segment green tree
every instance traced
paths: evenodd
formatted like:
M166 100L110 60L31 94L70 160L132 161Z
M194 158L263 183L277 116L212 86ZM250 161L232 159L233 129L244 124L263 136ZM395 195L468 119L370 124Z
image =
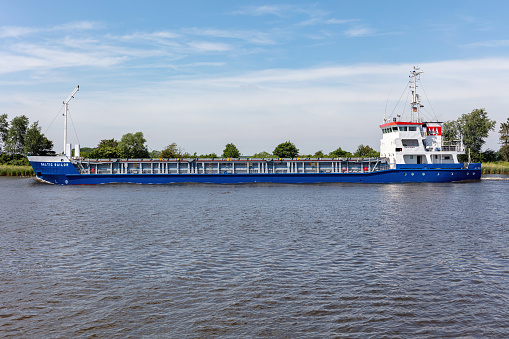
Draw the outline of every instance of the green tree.
M47 139L41 132L41 128L38 124L38 122L34 122L26 132L24 140L24 155L47 155L55 153L52 150L53 146L53 142Z
M80 149L80 153L81 157L88 158L92 158L88 155L94 150L94 148L88 147L83 147ZM74 150L72 151L74 152ZM74 155L74 153L72 154Z
M484 108L480 109L474 109L471 113L463 114L458 120L459 131L463 138L463 142L466 148L471 151L472 161L480 161L480 154L482 146L485 142L484 138L488 137L489 132L495 129L496 122L489 119Z
M504 161L509 161L509 145L505 145L501 147L499 152L501 157Z
M314 158L323 158L324 156L324 154L322 150L320 150L316 152L315 151Z
M23 115L14 118L11 122L11 125L8 131L7 140L5 144L5 151L10 154L23 154L25 143L25 135L27 131L29 122L28 118Z
M122 136L121 140L118 144L119 149L123 157L130 158L147 158L150 156L147 147L145 146L146 140L144 137L142 132L137 132L135 133L128 133Z
M239 158L241 154L237 147L232 143L228 143L223 151L222 156L224 158Z
M216 153L211 153L209 154L202 154L197 157L201 158L218 158L218 157Z
M160 157L163 158L182 158L183 152L183 150L178 147L176 143L173 143L169 145L162 151L161 150Z
M113 138L111 139L104 139L100 141L97 147L97 148L101 148L106 147L114 148L118 146L119 142Z
M276 157L283 158L293 158L297 156L299 151L295 145L291 142L290 141L286 141L276 146L276 147L273 152L273 153Z
M157 158L161 158L161 151L156 150L152 150L150 153L150 158L154 159Z
M460 133L459 128L458 121L452 120L454 121L449 121L445 122L442 126L442 136L445 142L446 141L456 141L460 139Z
M351 157L352 155L351 153L343 150L341 149L343 148L339 147L338 148L330 153L328 157L337 158Z
M369 146L367 145L365 146L361 144L362 145L359 145L356 151L353 155L355 157L363 158L364 157L379 157L380 155L380 153L376 151Z
M124 157L120 150L118 145L118 141L112 138L113 139L104 139L100 141L96 148L86 154L86 157L96 159L103 159L120 158Z
M501 123L501 126L499 131L500 135L499 139L502 146L501 145L500 151L500 155L504 161L509 161L509 119L508 117L507 122L503 123Z
M256 153L251 157L255 158L272 158L273 156L273 155L265 151L261 151L263 152Z
M487 151L482 152L481 161L484 162L495 162L500 160L500 153L490 149L485 150Z
M7 141L8 134L9 128L9 124L7 118L8 118L7 114L3 114L1 115L0 116L0 146L4 146ZM3 148L0 148L0 154L4 152Z

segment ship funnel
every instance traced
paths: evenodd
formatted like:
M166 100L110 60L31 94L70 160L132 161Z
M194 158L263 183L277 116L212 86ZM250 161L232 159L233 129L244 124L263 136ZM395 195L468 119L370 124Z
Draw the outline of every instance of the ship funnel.
M75 159L79 159L80 157L80 145L78 144L75 145L75 150L74 157Z

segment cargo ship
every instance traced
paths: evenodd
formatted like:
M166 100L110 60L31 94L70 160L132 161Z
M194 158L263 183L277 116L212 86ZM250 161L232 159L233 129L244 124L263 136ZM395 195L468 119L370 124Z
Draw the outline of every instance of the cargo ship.
M442 137L442 122L424 122L419 113L423 106L417 93L417 83L422 72L417 66L410 73L410 86L412 93L410 118L406 119L399 116L389 120L385 118L380 126L382 137L380 144L380 158L226 158L150 159L85 159L80 157L79 146L75 147L75 154L71 157L71 147L67 142L67 113L68 103L79 89L78 86L65 102L64 154L55 156L28 156L38 181L60 185L125 183L148 184L206 183L215 184L272 183L302 184L307 183L364 183L377 184L394 183L449 182L481 180L481 163L460 163L457 156L466 152L461 140L446 142Z

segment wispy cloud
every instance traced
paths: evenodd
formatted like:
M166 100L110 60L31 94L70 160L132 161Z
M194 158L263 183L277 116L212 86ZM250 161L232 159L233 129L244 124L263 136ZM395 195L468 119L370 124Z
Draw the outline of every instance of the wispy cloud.
M190 28L188 29L183 29L182 32L191 35L206 36L220 38L225 38L242 40L257 44L276 44L272 34L256 30L225 30L210 28Z
M67 31L88 30L102 28L105 26L101 23L89 21L79 21L50 27L40 27L36 28L30 27L8 26L0 26L0 38L19 38L30 35L36 33L44 33L58 31Z
M228 51L232 49L228 44L221 43L217 43L202 41L195 41L187 44L195 50L201 52L221 52Z
M289 12L292 12L295 7L290 5L265 5L261 6L249 6L244 8L240 10L234 11L233 14L246 15L256 16L267 15L274 15L280 17L287 16Z
M3 26L1 27L0 28L0 38L17 38L31 34L37 31L37 29L27 27L7 26Z
M72 22L61 25L55 26L49 29L52 30L61 30L68 31L73 30L71 31L84 30L91 30L103 28L106 26L102 23L91 21L74 21L76 22Z
M461 45L464 47L471 47L475 48L480 47L505 47L509 46L509 40L490 40L486 41L482 41Z
M169 40L174 40L180 37L180 34L174 32L168 31L157 31L155 32L137 32L129 34L121 35L122 36L107 35L108 38L113 40L132 41L152 41L156 42L161 43L165 42Z
M339 19L320 17L322 16L318 17L313 17L298 24L300 26L324 25L338 25L338 24L342 25L347 24L358 21L357 19Z
M361 37L373 35L375 32L371 29L367 27L357 26L355 26L345 31L345 35L348 37Z

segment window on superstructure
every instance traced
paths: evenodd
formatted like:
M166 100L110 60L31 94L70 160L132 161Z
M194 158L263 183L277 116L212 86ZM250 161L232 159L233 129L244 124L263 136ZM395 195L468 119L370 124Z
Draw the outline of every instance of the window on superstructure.
M398 129L398 127L392 127L393 132L394 131L397 131Z
M408 126L409 131L416 131L416 127L414 126L410 126L409 128Z
M407 131L407 126L403 126L399 127L399 130L402 131Z

